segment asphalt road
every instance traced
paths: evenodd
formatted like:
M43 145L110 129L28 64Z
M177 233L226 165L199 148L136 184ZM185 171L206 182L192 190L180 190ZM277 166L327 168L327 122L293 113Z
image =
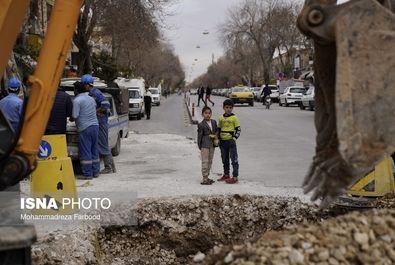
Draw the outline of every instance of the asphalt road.
M151 119L146 121L146 116L140 120L133 118L133 120L130 120L129 126L129 130L139 133L144 134L160 134L164 133L182 135L191 138L195 138L195 126L190 124L189 119L185 105L183 101L184 96L172 95L167 98L162 97L160 106L152 106L151 113Z
M300 187L311 161L314 151L315 143L314 112L308 110L303 111L296 107L279 107L277 103L272 105L271 109L267 110L259 103L255 103L254 108L247 105L236 105L233 112L239 117L242 129L241 137L237 142L240 166L240 177L245 180L262 182L266 187ZM187 124L187 115L182 96L173 95L167 99L163 99L161 106L153 107L151 120L131 121L129 129L141 133L171 133L196 138L196 126ZM213 96L215 104L213 108L213 118L217 120L222 113L222 103L225 98ZM220 152L216 151L212 173L222 174L222 165L220 159ZM200 109L196 109L196 119L201 120ZM197 102L197 96L191 96L191 102Z

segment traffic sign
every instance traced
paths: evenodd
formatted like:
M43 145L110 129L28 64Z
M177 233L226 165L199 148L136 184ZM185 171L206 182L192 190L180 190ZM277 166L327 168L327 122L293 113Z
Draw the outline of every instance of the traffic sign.
M40 159L44 159L50 156L52 152L52 148L49 142L42 140L39 147L39 151L38 156Z

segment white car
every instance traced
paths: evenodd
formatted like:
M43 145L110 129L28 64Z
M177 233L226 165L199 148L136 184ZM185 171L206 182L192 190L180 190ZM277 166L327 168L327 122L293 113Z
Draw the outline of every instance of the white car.
M190 89L190 95L197 95L198 91L197 89Z
M158 106L160 106L161 97L160 92L158 88L149 88L150 93L152 94L151 99L152 97L152 104Z
M303 96L301 100L300 107L300 109L305 110L303 109L308 108L312 111L314 110L315 104L314 95L315 97L315 90L314 86L311 86Z
M283 94L280 95L279 100L279 105L281 106L285 105L287 107L291 104L295 104L299 105L299 104L301 101L301 99L306 90L304 87L296 86L292 86L286 88Z
M253 86L252 91L254 95L254 99L259 101L261 92L262 92L262 87L254 87Z
M279 88L275 85L269 85L269 89L270 88L272 93L270 95L270 99L271 97L272 102L279 102Z
M134 89L128 89L129 93L129 117L136 116L139 121L144 115L145 110L144 105L143 97L140 93L140 89L136 89L132 88Z

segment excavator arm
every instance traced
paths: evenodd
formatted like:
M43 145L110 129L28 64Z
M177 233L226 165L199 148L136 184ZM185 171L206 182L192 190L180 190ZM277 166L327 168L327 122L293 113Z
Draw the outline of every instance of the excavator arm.
M316 108L315 123L317 132L316 145L316 154L304 182L305 193L314 190L312 200L321 199L324 206L331 202L354 182L371 171L378 162L395 151L395 30L395 13L390 1L362 0L352 0L338 6L334 0L307 0L298 18L298 26L302 33L314 40L315 57L314 66L316 94L315 99Z
M28 174L36 168L36 157L39 149L39 145L47 124L60 77L64 67L67 54L69 50L77 22L83 0L57 0L52 11L48 28L34 74L28 78L32 85L31 91L25 111L24 117L19 137L13 133L9 125L1 113L0 118L0 138L2 142L0 145L0 190L16 184ZM0 52L0 74L3 73L11 53L18 34L21 28L25 14L28 8L29 1L23 0L2 0L0 3L0 38L2 41Z

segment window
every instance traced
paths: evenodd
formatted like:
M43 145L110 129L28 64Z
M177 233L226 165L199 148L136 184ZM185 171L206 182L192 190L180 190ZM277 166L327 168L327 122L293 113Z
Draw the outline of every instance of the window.
M293 88L289 88L289 92L292 93L305 93L306 89L305 91L305 88L301 87L291 87Z
M138 90L129 90L129 98L135 99L140 98L140 94Z
M311 95L314 89L314 87L311 87L307 90L306 95Z
M151 94L155 95L159 94L159 90L155 89L150 89L148 90L152 93Z
M110 97L107 98L107 99L110 103L110 107L109 112L110 110L109 117L110 117L114 115L114 110L113 112L114 108L113 99Z

